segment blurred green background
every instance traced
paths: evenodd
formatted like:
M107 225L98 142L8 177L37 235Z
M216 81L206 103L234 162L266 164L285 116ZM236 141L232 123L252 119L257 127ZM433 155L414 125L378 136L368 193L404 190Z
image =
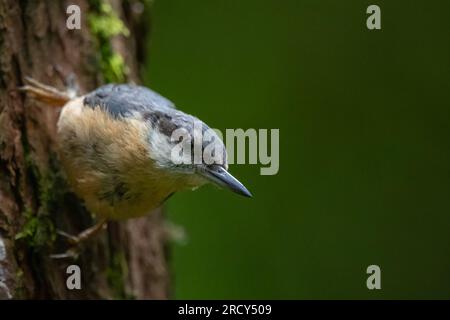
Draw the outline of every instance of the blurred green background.
M188 236L187 245L173 245L172 264L175 277L174 298L450 298L450 12L450 1L220 0L156 0L152 7L152 32L149 42L149 62L145 69L146 84L173 100L180 109L197 116L214 128L280 128L280 172L274 176L260 176L260 165L233 165L230 170L255 194L252 200L208 186L197 191L177 194L168 203L169 220L184 227ZM382 13L382 31L369 31L366 27L366 7L371 4L380 5ZM366 286L366 267L372 264L380 265L382 273L382 289L370 291Z

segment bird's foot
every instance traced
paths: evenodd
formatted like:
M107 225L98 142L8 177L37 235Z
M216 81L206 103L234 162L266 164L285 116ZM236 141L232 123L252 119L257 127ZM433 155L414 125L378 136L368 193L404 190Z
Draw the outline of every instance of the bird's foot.
M79 246L82 241L80 237L78 236L71 235L61 230L58 230L56 231L57 235L58 235L64 238L70 245L75 246Z
M54 259L59 259L72 258L76 259L80 254L82 250L82 246L85 242L93 237L106 227L106 220L102 219L97 223L93 226L83 231L76 236L72 235L60 230L55 231L57 234L65 239L69 245L69 249L65 252L60 254L52 254L50 257Z
M71 235L61 230L56 230L56 234L61 237L67 242L69 246L67 250L62 253L52 254L51 253L50 258L55 259L72 259L76 260L78 258L82 251L82 246L83 240L78 236Z
M76 260L79 256L81 252L81 251L79 247L71 247L63 253L56 254L52 254L51 253L50 258L55 259L68 259L68 258Z

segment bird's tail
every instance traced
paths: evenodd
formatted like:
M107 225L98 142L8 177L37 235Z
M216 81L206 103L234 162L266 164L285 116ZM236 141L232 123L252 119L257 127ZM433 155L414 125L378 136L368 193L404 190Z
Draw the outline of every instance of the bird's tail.
M51 106L60 107L64 106L68 101L76 97L76 92L69 91L65 92L44 84L30 77L25 77L26 85L17 89L25 92L32 98Z

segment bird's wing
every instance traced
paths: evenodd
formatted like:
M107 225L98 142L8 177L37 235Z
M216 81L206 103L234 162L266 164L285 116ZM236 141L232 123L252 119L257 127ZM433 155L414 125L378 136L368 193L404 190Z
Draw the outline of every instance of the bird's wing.
M175 107L174 103L155 92L147 88L141 86L124 84L109 84L100 87L85 96L83 103L86 106L93 108L99 107L103 108L113 116L116 117L127 117L135 115L137 113L144 115L147 113L153 113L157 111L165 111L168 109L174 109Z

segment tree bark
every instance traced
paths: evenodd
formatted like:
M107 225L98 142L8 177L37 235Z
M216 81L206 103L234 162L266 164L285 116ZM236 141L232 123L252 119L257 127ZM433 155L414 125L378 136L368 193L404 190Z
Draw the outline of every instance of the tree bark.
M52 259L49 255L65 251L66 242L55 234L57 229L75 234L93 224L93 219L67 185L58 161L56 140L56 126L59 110L38 103L25 97L17 88L23 85L24 76L30 76L44 83L64 89L64 78L71 73L75 74L82 94L93 90L106 80L101 71L101 49L94 33L89 25L87 13L104 0L54 1L31 1L1 0L0 5L0 299L71 299L112 298L163 299L169 296L169 275L166 262L166 241L162 211L158 210L143 218L108 224L108 230L89 242L78 259ZM142 6L138 1L126 0L112 0L111 6L130 31L128 36L119 35L111 38L111 49L122 56L128 69L125 80L137 82L139 60L143 55L135 35L139 35L139 41L143 41L143 26L147 25L142 16ZM69 290L66 285L67 276L66 269L69 265L79 265L81 272L82 290ZM66 7L76 3L81 9L81 30L68 30Z

